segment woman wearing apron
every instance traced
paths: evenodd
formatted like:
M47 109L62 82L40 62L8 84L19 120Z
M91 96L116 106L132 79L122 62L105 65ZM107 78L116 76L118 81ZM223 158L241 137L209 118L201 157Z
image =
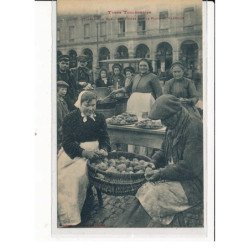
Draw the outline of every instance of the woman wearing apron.
M137 115L139 120L143 118L147 118L147 116L154 102L158 97L162 95L162 89L158 78L155 74L151 73L152 69L150 62L146 59L141 59L139 62L139 74L136 74L130 84L120 89L113 92L114 93L125 92L131 95L127 104L127 112L132 113ZM150 150L143 147L138 148L130 145L128 147L128 151L137 153L145 155L149 155L152 153L152 149Z
M58 217L60 226L65 227L75 226L81 223L81 212L86 196L88 185L87 166L86 164L88 159L91 159L100 155L106 156L110 150L110 144L105 117L101 114L95 113L97 97L93 92L88 91L84 91L79 94L78 100L75 105L77 109L68 114L64 119L62 129L63 137L62 148L59 152L58 157Z

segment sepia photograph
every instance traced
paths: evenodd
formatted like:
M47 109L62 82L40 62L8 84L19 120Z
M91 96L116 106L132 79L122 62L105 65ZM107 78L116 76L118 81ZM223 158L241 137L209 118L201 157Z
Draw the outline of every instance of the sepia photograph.
M203 100L204 86L203 57L202 0L158 0L154 1L128 0L107 1L95 0L57 0L56 7L56 70L56 92L53 97L56 101L56 156L57 160L55 204L57 213L57 228L167 228L204 228L206 223L206 196L204 192L206 182L204 148L205 143L203 125L205 121L203 111L206 104Z

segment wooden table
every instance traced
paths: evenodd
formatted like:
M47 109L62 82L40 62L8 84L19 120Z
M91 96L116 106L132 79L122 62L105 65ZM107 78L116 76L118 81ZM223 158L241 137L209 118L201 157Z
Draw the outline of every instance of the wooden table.
M133 125L120 126L114 125L109 125L108 123L108 133L110 137L111 143L117 143L133 145L146 147L160 149L161 147L162 141L163 141L166 128L164 126L163 128L154 130L138 128Z

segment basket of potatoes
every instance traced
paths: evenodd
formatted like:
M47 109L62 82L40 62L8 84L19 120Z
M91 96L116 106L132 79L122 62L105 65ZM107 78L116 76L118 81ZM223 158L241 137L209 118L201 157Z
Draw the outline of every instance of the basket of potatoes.
M88 174L90 182L93 185L102 192L107 194L114 195L134 195L137 191L146 181L145 176L145 172L154 171L155 167L150 158L148 157L126 152L111 152L107 157L99 159L88 161Z

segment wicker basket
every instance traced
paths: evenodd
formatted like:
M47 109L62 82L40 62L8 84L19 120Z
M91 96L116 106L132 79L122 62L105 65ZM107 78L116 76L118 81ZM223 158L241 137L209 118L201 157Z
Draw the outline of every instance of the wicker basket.
M118 173L106 172L97 168L92 166L88 160L88 174L91 185L92 184L98 189L102 192L111 195L119 196L120 195L134 195L137 191L146 181L145 176L144 178L144 173ZM116 159L122 156L130 160L136 158L139 160L143 160L149 162L152 160L148 157L139 155L133 153L123 152L113 152L109 154L108 158ZM105 179L98 178L97 173L104 175Z

